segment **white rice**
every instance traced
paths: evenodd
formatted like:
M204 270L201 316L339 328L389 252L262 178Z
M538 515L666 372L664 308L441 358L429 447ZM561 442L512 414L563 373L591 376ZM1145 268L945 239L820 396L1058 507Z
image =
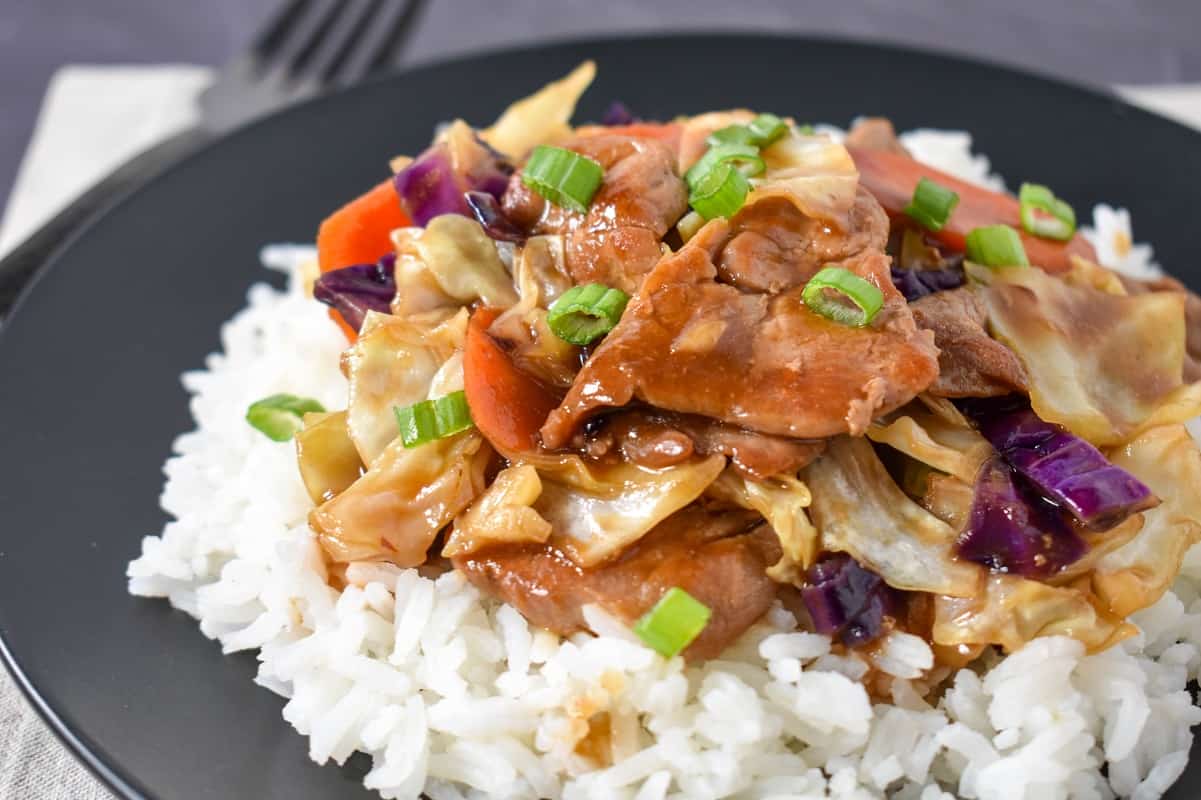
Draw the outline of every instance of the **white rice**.
M320 306L304 295L299 276L310 248L266 247L263 262L292 276L286 293L259 284L248 291L249 306L222 328L222 353L209 356L204 369L183 375L198 429L177 438L161 502L174 519L128 568L131 593L162 598L198 618L203 633L220 641L225 652L259 649L259 683L289 699L282 715L309 740L313 760L342 762L356 750L370 754L374 765L363 782L386 798L531 798L661 800L665 798L898 798L908 800L1159 797L1185 769L1193 725L1201 718L1185 687L1201 666L1201 549L1193 549L1172 592L1134 618L1142 634L1102 654L1086 657L1080 644L1068 638L1039 638L983 675L962 669L934 707L914 680L933 660L920 638L894 634L875 661L876 669L895 675L892 703L872 704L859 680L869 667L857 657L832 654L827 636L793 631L794 618L779 606L718 661L695 666L657 656L596 607L587 610L591 624L606 635L563 639L530 627L516 611L487 599L455 572L430 581L414 571L376 564L351 564L345 592L329 588L306 516L311 505L298 478L292 446L269 441L244 424L244 409L254 400L281 390L316 397L330 408L344 405L346 387L337 362L344 343ZM963 133L916 131L903 137L917 157L983 185L1001 185ZM1159 273L1147 246L1132 246L1129 214L1098 205L1090 234L1104 262L1140 277ZM608 713L615 763L600 769L573 752L594 714Z

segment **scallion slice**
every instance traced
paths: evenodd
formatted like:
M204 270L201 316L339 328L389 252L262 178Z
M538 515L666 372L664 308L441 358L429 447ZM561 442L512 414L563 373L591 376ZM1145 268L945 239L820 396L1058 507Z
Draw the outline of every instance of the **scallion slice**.
M604 170L598 162L567 149L545 145L535 147L522 173L523 183L554 204L582 213L586 212L592 199L603 180Z
M989 267L1016 266L1029 266L1029 262L1018 232L1008 225L998 224L973 229L966 237L966 256L968 260Z
M729 144L753 145L753 134L747 125L730 125L713 132L707 137L706 142L709 146L717 146Z
M768 113L760 114L747 126L751 134L751 142L761 147L765 147L773 143L784 135L789 125L776 115Z
M1074 210L1070 205L1056 197L1050 189L1043 185L1023 183L1019 195L1021 224L1026 231L1040 237L1063 241L1070 239L1076 230L1076 219Z
M646 645L666 658L675 657L698 637L710 620L712 613L710 609L679 587L671 587L652 608L635 623L633 630Z
M257 401L249 406L245 418L250 425L274 441L281 442L287 441L303 428L303 418L306 413L326 411L316 399L295 396L291 394L282 393L270 396Z
M597 283L592 283L573 287L560 296L548 310L547 323L553 333L560 338L572 344L585 345L606 334L616 326L629 300L629 296L620 290Z
M855 274L841 267L827 266L818 272L806 285L802 294L802 300L814 312L841 324L862 328L870 323L883 306L883 294L879 288Z
M425 400L406 407L396 407L394 410L404 447L411 448L439 439L447 437L470 428L473 424L465 393L460 390L432 400Z
M909 204L904 208L904 213L916 222L932 231L940 231L947 222L959 201L959 194L924 177L919 180Z
M741 208L749 191L749 183L746 176L739 170L728 163L720 163L703 175L699 177L690 194L689 201L691 207L707 220L732 216Z
M690 189L694 189L699 181L719 164L727 163L738 167L741 172L748 177L758 175L764 171L765 164L756 146L745 144L721 144L711 146L707 151L685 174L685 179Z
M711 147L726 144L748 144L760 147L766 147L782 137L787 131L789 124L774 114L764 113L755 117L750 123L743 125L732 125L719 129L708 136L706 141Z

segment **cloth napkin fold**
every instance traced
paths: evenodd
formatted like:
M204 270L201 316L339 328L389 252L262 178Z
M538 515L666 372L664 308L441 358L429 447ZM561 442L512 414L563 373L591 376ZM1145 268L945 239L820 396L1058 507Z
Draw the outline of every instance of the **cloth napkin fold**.
M213 78L209 68L185 65L157 66L67 66L52 78L39 118L0 225L0 257L83 190L137 152L189 126L197 120L195 97ZM61 746L20 694L9 675L0 668L0 800L108 800L112 795ZM1119 93L1131 102L1201 130L1201 84L1118 88Z

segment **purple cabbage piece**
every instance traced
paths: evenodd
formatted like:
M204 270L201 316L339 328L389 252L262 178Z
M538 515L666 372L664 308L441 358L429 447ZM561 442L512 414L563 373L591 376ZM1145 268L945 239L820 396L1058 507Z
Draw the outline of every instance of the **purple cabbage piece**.
M510 178L515 171L515 167L504 154L494 148L476 135L475 140L487 157L478 162L467 178L468 190L481 191L488 193L498 200L502 197L508 186Z
M883 632L886 618L893 613L896 602L896 594L879 575L862 566L850 556L842 553L833 553L822 558L806 572L806 585L801 589L802 598L818 632L833 636L845 645L851 647L867 643L876 638Z
M964 273L957 269L908 269L892 266L891 271L892 282L909 303L935 292L958 288L965 283Z
M444 143L434 144L393 177L394 186L403 208L415 225L425 227L431 219L444 214L473 215L463 194L468 191L482 191L498 199L506 189L514 167L499 153L477 139L476 157L468 157L474 162L461 173L456 171L449 147Z
M1082 557L1087 549L1086 543L1067 522L1059 508L1041 496L1000 457L994 457L984 464L977 478L974 498L967 527L958 540L957 547L960 556L995 571L1011 573L1029 578L1046 578Z
M487 192L479 191L467 191L465 195L465 200L475 218L481 225L489 237L495 240L513 242L525 242L526 234L516 226L503 212L497 198Z
M432 219L443 214L454 213L466 216L470 213L463 195L464 191L460 178L454 173L449 152L445 145L435 145L424 152L394 176L394 186L403 208L414 224L423 227Z
M388 313L397 289L394 276L395 254L387 254L375 264L356 265L324 273L314 282L313 293L315 299L336 309L349 326L356 330L360 329L366 313L371 310Z
M601 124L605 126L620 126L632 124L638 120L626 105L620 101L615 100L607 108L601 118Z
M1104 531L1120 523L1132 514L1157 505L1158 500L1149 488L1128 472L1110 463L1096 447L1057 425L1040 420L1024 398L1017 396L999 398L963 400L959 406L974 421L981 433L1015 469L1045 497L1068 512L1089 530Z

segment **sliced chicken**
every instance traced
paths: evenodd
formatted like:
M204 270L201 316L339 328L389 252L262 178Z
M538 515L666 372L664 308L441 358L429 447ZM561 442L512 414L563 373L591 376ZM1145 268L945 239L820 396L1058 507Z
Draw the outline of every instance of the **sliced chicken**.
M523 183L519 172L513 176L502 200L503 210L513 222L534 234L563 234L566 238L566 265L576 283L600 282L632 294L661 256L660 240L687 210L687 190L676 170L676 155L669 145L654 139L601 133L576 138L562 145L599 162L605 169L604 180L585 215L551 204Z
M987 318L987 311L981 298L969 287L932 293L912 303L910 307L918 327L933 332L935 344L939 349L939 377L928 391L937 396L958 398L965 397L990 397L1028 391L1028 376L1020 360L1009 348L989 336L984 328Z
M747 206L731 219L731 237L715 261L720 280L749 291L777 293L803 285L827 263L842 261L865 250L884 250L889 236L889 220L879 204L866 190L860 186L849 214L849 224L845 232L823 220L806 216L785 198L771 198Z
M931 333L918 330L906 302L891 284L888 256L870 250L841 264L878 287L886 302L872 323L862 329L839 324L814 313L802 302L800 287L777 295L751 294L718 282L714 258L728 240L728 225L715 220L678 252L663 259L648 277L620 321L581 370L563 403L550 415L540 434L551 449L566 445L582 422L605 408L622 406L635 399L659 408L706 416L751 430L802 439L817 439L844 433L861 434L872 419L909 401L938 378L937 354Z
M592 603L631 625L673 587L680 587L713 611L705 631L684 651L688 658L714 658L769 609L777 593L777 584L766 576L766 569L781 557L777 537L758 514L739 511L711 513L693 507L673 515L611 562L597 567L583 569L550 545L506 545L454 560L454 565L482 590L514 606L532 623L564 635L587 629L581 608Z

